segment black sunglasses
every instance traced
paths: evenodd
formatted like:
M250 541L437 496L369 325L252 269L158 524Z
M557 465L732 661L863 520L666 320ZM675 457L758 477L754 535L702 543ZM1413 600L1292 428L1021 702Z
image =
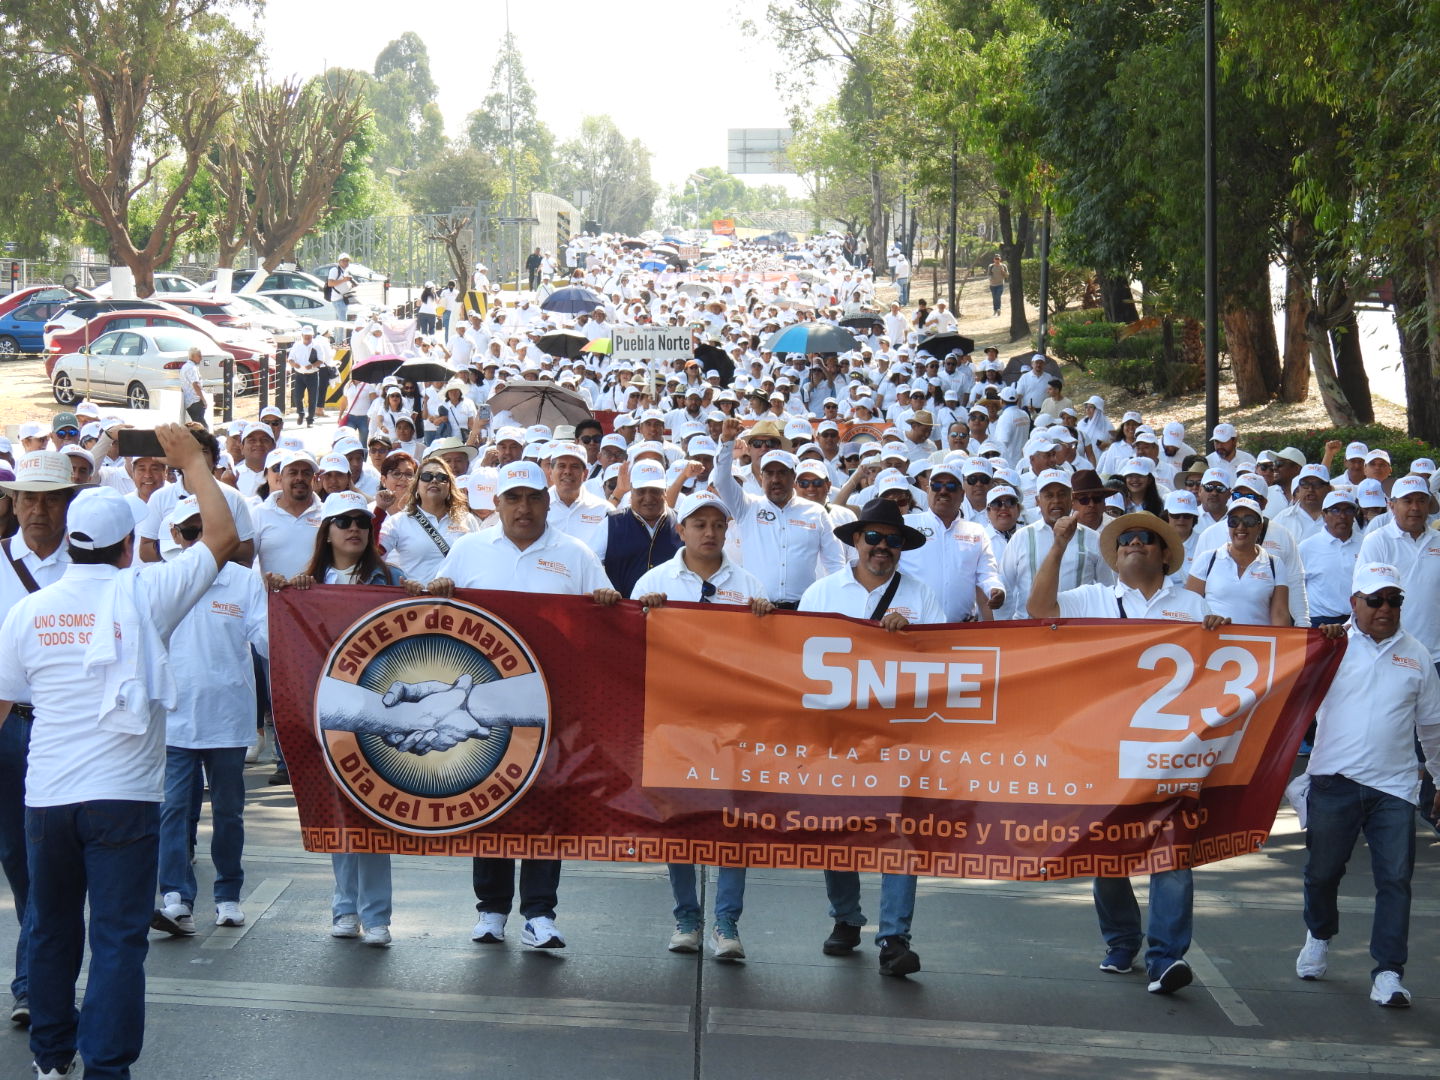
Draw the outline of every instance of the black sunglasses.
M579 441L583 444L588 445L599 443L603 440L604 435L587 435L579 437Z
M347 530L354 528L369 529L371 520L368 515L360 513L337 515L330 519L332 527Z
M797 486L804 488L819 488L827 486L830 482L826 479L822 479L817 477L808 477L797 480Z
M993 483L993 478L982 474L974 474L964 478L964 482L973 486L987 486Z
M419 474L418 478L421 483L449 483L451 478L447 474L440 472L426 471Z
M1371 595L1365 596L1365 602L1371 609L1377 609L1386 604L1395 609L1400 609L1404 601L1404 595L1399 593L1388 595Z
M1078 504L1087 506L1095 504L1103 503L1108 496L1100 496L1085 494L1078 494L1073 496L1073 501Z
M950 480L932 479L929 484L930 490L937 493L942 492L953 492L960 489L960 481Z
M202 534L202 526L198 525L185 525L176 527L179 534L186 542L193 542Z
M1146 529L1131 529L1121 533L1117 539L1118 546L1128 546L1138 541L1144 545L1155 545L1161 542L1160 537L1153 531Z
M992 508L1006 509L1007 508L1018 508L1020 504L1017 499L1007 497L994 500L987 505Z
M1203 490L1210 493L1224 493L1230 490L1226 485L1218 483L1211 483L1203 485Z
M894 550L902 550L905 542L904 537L897 533L893 534L883 533L873 529L865 530L860 534L868 545L875 546L883 544Z
M759 450L767 450L778 449L781 444L779 440L763 439L750 439L748 441L751 448Z
M717 593L717 587L712 581L702 581L700 603L714 603L712 597Z
M1241 527L1250 528L1254 528L1259 526L1261 522L1261 518L1252 514L1251 515L1235 516L1231 516L1227 518L1227 525L1231 528Z
M54 435L58 437L79 437L79 430L75 428L63 428L54 432Z

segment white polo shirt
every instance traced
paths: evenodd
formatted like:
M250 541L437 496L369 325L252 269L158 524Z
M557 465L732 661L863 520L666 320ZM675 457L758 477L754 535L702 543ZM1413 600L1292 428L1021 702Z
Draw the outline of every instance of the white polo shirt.
M1275 588L1286 583L1288 574L1283 563L1262 548L1242 571L1226 546L1201 555L1193 561L1190 570L1191 576L1205 583L1205 596L1213 612L1230 618L1235 624L1270 625L1270 601Z
M259 470L252 470L246 462L241 461L235 466L236 489L247 498L254 497L259 487L265 483L267 474L263 468Z
M744 493L725 463L732 460L733 443L722 443L717 451L717 465L712 474L714 489L734 513L734 532L738 538L741 564L761 581L769 598L781 602L796 602L819 575L836 572L847 565L842 545L834 535L831 520L824 507L794 494L784 507L775 506L766 496Z
M278 506L279 492L270 495L254 513L256 566L261 573L277 573L288 578L304 572L309 565L314 553L317 531L322 522L321 501L313 494L311 504L297 516Z
M22 529L8 539L9 553L16 563L28 570L38 587L42 589L60 579L69 563L68 552L63 538L54 552L42 559L31 550L24 540L24 534ZM7 559L0 552L0 619L27 595L29 591Z
M439 576L439 568L446 556L409 509L398 514L387 515L380 528L380 543L385 551L385 561L398 569L405 578L427 582ZM439 517L419 509L426 519L451 549L465 535L479 529L479 522L468 513L459 516L458 521L449 514Z
M550 503L547 520L549 526L582 542L603 560L608 547L608 518L613 508L609 501L582 485L576 499L569 505L564 504L553 486L550 489Z
M1413 742L1418 733L1432 776L1440 777L1440 680L1423 643L1403 629L1380 643L1350 626L1346 651L1331 685L1316 714L1317 731L1306 771L1309 775L1338 775L1417 804L1420 786ZM1403 615L1411 613L1408 602Z
M242 566L226 562L208 590L184 618L171 639L170 661L177 688L177 707L166 716L165 745L193 749L249 747L255 741L256 688L250 650L252 645L262 657L268 657L268 626L266 593L259 575Z
M1163 587L1148 599L1139 591L1120 582L1104 585L1096 583L1060 592L1057 597L1062 618L1116 618L1165 620L1183 622L1201 622L1210 611L1205 598L1167 579Z
M1298 504L1290 504L1273 516L1272 522L1285 528L1298 543L1324 531L1323 515L1317 515L1314 519Z
M967 521L961 513L948 528L935 513L929 510L905 515L905 523L926 535L926 543L919 548L902 553L899 567L902 572L914 575L929 586L941 600L946 622L960 622L976 611L975 591L977 587L986 593L1003 586L987 533L980 525Z
M107 593L116 587L119 575L139 575L136 595L140 616L165 642L216 577L219 568L206 545L196 544L172 562L145 565L122 571L113 566L69 565L61 580L26 597L12 608L0 629L0 654L8 659L0 668L0 700L29 701L36 707L27 763L25 805L39 807L102 800L163 802L166 731L162 707L155 703L146 732L135 735L101 729L97 723L103 674L83 678L82 667L102 604L111 611Z
M1396 566L1407 601L1403 623L1407 632L1420 640L1430 651L1432 662L1440 663L1440 533L1428 528L1422 531L1418 539L1413 539L1391 520L1378 528L1372 524L1361 542L1360 559L1366 562L1381 562Z
M504 535L503 528L485 529L462 537L442 563L436 576L451 579L457 588L466 588L556 594L588 595L598 589L612 587L598 557L581 542L547 526L541 536L523 551Z
M1349 540L1341 541L1324 529L1300 542L1298 550L1303 561L1309 611L1312 617L1350 615L1351 578L1362 547L1361 531L1355 527Z
M1289 607L1295 626L1309 627L1308 600L1305 587L1304 565L1295 538L1283 525L1268 518L1264 540L1259 545L1283 564L1286 573L1281 582L1289 587ZM1208 519L1203 510L1196 529L1204 528L1197 543L1192 567L1208 560L1208 552L1227 546L1229 541L1228 516L1206 527Z
M798 610L810 612L832 612L860 619L870 619L889 585L888 581L875 590L867 590L857 579L853 570L848 567L820 579L807 588L798 605ZM938 624L946 621L944 611L930 588L916 577L902 572L900 583L893 598L881 616L897 611L911 624Z
M168 527L164 525L165 518L174 508L180 498L187 494L182 484L176 482L164 485L153 493L147 502L148 514L137 528L137 535L143 539L160 540L163 532L168 538ZM252 540L257 535L249 503L238 490L222 484L220 490L230 509L240 541Z
M706 580L688 566L683 548L669 560L648 570L636 583L631 592L632 599L660 592L671 600L702 603L702 583ZM755 597L764 597L763 586L757 578L726 556L722 556L721 567L707 580L717 588L709 602L719 604L746 605Z

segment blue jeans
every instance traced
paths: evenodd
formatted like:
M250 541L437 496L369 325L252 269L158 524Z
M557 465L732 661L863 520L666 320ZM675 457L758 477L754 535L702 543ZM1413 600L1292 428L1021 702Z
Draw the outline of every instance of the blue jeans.
M911 280L908 277L903 279L897 279L896 284L898 291L898 301L902 307L907 306L909 302L909 297Z
M59 806L26 808L33 923L29 943L31 1027L30 1048L42 1070L66 1066L78 1048L89 1078L127 1078L142 1048L144 1027L145 961L157 868L159 803L100 800ZM75 1008L75 992L86 943L85 907L89 898L89 944L91 957L83 1010Z
M11 712L0 726L0 864L11 889L20 929L16 949L14 976L11 983L12 995L24 997L28 992L27 948L30 930L29 910L30 878L26 852L24 790L31 722Z
M697 930L703 923L703 913L698 900L696 867L691 864L668 864L667 868L675 904L673 911L677 927L687 930ZM718 869L717 887L714 904L715 925L734 931L742 914L746 872L744 868L722 867Z
M561 860L538 860L526 859L520 861L520 913L526 919L542 916L553 919L558 901L558 884L562 865ZM477 902L476 911L508 914L513 906L515 890L515 860L500 858L474 858L472 865L472 883Z
M210 854L216 870L214 894L215 903L239 900L244 878L241 860L244 837L243 813L245 797L244 776L245 748L187 749L167 746L165 797L160 816L159 892L176 891L193 911L197 895L197 884L190 856L191 799L199 780L202 762L210 782L213 831Z
M1304 919L1312 936L1326 941L1339 931L1338 887L1359 835L1363 832L1369 848L1376 895L1369 950L1375 963L1371 976L1387 969L1403 977L1408 950L1412 874L1415 854L1414 806L1405 800L1337 775L1312 775L1308 797L1307 860L1304 872Z
M998 315L1001 311L1004 286L1003 284L989 286L992 297L992 301L994 314Z
M343 299L338 291L332 293L332 298L331 302L335 311L335 317L337 321L342 322L347 321L348 309L348 303Z
M1171 963L1182 958L1188 950L1193 933L1193 875L1190 869L1157 872L1150 876L1148 948L1144 957L1150 979L1158 978ZM1133 887L1129 878L1094 878L1092 892L1102 935L1109 949L1122 949L1133 955L1138 954L1142 941L1141 918Z
M391 863L389 854L359 853L332 854L332 867L335 883L332 905L332 920L344 915L357 915L363 928L389 926L392 915L392 892Z
M908 943L911 934L917 879L914 875L882 874L878 931L875 938L877 945L888 938L900 938ZM866 921L861 909L859 873L851 871L836 871L826 870L825 875L827 897L830 904L829 916L833 921L861 927Z

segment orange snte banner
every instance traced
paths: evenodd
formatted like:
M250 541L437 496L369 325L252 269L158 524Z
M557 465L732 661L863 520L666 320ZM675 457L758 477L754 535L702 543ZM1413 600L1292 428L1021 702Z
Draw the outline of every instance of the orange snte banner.
M631 601L603 610L584 598L464 591L444 601L369 587L321 587L272 597L272 678L277 724L299 804L304 842L309 849L865 870L1014 880L1142 873L1195 865L1257 850L1267 836L1300 739L1344 650L1313 631L1233 626L1211 632L1190 623L1070 620L918 628L894 634L846 617L781 612L759 619L744 609L679 604L646 613Z

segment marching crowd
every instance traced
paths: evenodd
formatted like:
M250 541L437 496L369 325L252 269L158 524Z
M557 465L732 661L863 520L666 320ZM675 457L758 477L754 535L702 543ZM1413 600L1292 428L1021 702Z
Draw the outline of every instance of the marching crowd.
M332 447L315 456L296 431L313 421L315 405L207 430L203 396L189 427L163 426L150 453L122 456L123 423L88 404L21 427L18 445L0 444L0 650L16 658L1 675L0 856L20 920L11 1020L29 1025L39 1076L64 1076L78 1045L89 1075L124 1076L138 1052L146 929L193 935L199 889L191 862L205 785L209 785L216 924L242 925L244 763L257 757L268 707L266 591L362 582L445 596L466 588L590 595L598 602L744 604L761 620L780 610L844 613L898 632L911 625L1063 617L1155 619L1319 628L1348 647L1305 746L1308 843L1299 977L1321 977L1338 924L1337 887L1359 833L1370 843L1376 894L1370 998L1403 1007L1416 805L1431 817L1440 758L1440 473L1424 458L1397 477L1384 450L1332 442L1315 462L1291 446L1247 452L1229 423L1196 434L1090 398L1076 407L1048 357L971 353L945 303L877 306L874 276L843 258L833 236L782 251L736 245L723 271L685 273L623 238L587 238L565 253L571 284L593 290L593 307L547 309L549 287L506 308L478 266L472 284L487 310L436 309L433 335L379 316L358 324L348 344L354 366L390 353L445 365L444 380L349 382ZM1094 894L1108 973L1143 967L1150 992L1171 993L1188 984L1194 884L1189 869L1151 875L1147 934L1128 878L1096 879ZM745 870L721 867L708 935L692 866L672 865L673 951L740 960ZM392 904L388 855L335 855L330 935L388 946ZM876 940L882 974L908 975L921 969L912 941L915 878L883 875ZM523 860L517 877L523 944L558 949L559 861ZM475 942L501 944L516 901L516 868L509 860L474 860ZM858 874L827 871L830 956L857 949L865 922ZM693 332L694 354L670 362L616 357L606 347L614 330L649 325ZM816 353L771 351L773 335L804 323L849 327L854 347ZM582 406L569 423L534 423L516 391ZM73 1009L88 887L92 958L85 1010ZM298 347L305 372L330 362L330 344L308 332ZM405 749L444 748L443 732L419 731Z

